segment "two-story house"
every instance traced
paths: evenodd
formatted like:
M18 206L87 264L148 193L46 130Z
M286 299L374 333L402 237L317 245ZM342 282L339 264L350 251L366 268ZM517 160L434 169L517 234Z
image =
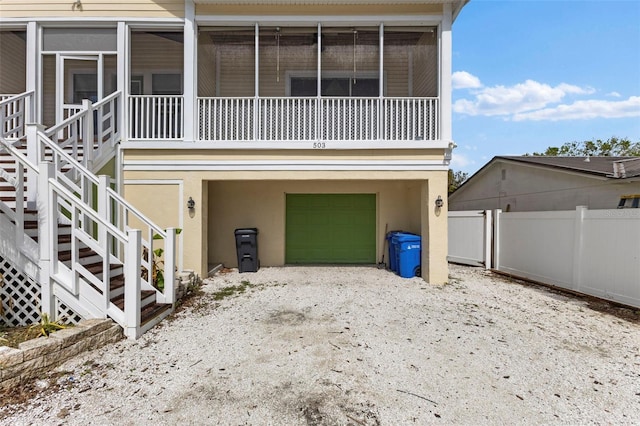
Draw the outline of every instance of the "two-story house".
M165 251L165 269L190 269L205 277L212 263L236 266L235 228L258 227L259 260L262 266L294 264L375 264L382 258L386 230L402 229L422 235L422 277L434 285L447 282L447 172L452 150L451 111L452 24L467 0L135 0L127 2L92 0L4 0L0 6L0 85L3 139L15 147L14 164L3 172L5 186L18 194L4 210L16 224L36 206L49 205L48 221L72 227L72 248L48 250L42 244L62 244L55 225L41 235L31 257L46 278L45 307L62 298L66 306L91 316L115 311L113 296L108 295L108 265L121 264L123 271L110 273L111 278L129 273L131 282L141 266L147 273L130 295L155 289L158 303L172 304L174 299L150 280L152 241L156 235ZM97 252L103 247L102 268L95 279L80 263L81 250ZM127 267L126 254L138 249L144 256ZM141 245L126 236L135 228L142 228ZM58 289L66 276L76 283L65 290ZM78 159L83 168L71 167L67 155ZM168 228L181 228L181 234L159 232ZM47 172L45 162L53 162L55 171ZM92 296L75 296L86 287ZM130 303L129 315L141 324ZM69 251L64 268L61 252ZM24 242L18 231L12 238ZM64 156L53 145L63 146Z

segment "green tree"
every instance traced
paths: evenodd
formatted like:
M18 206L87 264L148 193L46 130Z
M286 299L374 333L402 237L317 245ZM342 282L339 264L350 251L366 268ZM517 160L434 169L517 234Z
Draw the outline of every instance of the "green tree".
M450 168L448 171L448 193L451 194L469 178L468 173L460 171L454 171Z
M540 153L527 154L525 155L544 156L640 156L640 142L632 142L626 138L612 137L604 141L600 139L594 140L589 140L581 142L574 141L565 143L559 147L548 147L544 152Z

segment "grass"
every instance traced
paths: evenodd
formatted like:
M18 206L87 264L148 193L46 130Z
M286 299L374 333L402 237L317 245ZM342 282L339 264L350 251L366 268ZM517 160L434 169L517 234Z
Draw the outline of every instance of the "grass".
M241 294L245 292L249 288L255 287L255 285L246 280L242 280L240 285L234 286L225 287L214 293L213 292L213 296L214 300L218 301L236 294Z

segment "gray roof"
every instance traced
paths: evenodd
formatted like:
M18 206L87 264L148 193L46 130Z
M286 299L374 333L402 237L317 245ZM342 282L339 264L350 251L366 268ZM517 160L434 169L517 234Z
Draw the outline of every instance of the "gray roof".
M504 160L530 164L545 167L600 176L614 178L614 163L620 163L624 165L623 169L625 173L615 177L620 178L628 178L640 176L640 157L617 157L607 156L579 157L557 156L496 156L490 163L497 160Z

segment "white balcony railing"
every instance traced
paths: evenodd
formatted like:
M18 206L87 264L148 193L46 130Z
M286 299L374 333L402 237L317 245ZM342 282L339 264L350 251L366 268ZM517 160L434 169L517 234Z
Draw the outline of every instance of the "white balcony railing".
M209 141L310 141L321 140L344 141L366 141L381 140L394 141L435 140L439 139L438 118L438 98L298 98L286 97L284 98L198 98L198 139Z
M438 98L296 98L292 97L274 98L237 97L233 98L197 98L197 140L209 141L396 141L437 140L439 136L438 123ZM184 121L182 96L158 96L138 95L129 97L129 140L182 140Z
M137 95L129 97L129 123L128 134L130 140L179 140L183 139L184 118L183 115L183 96L176 96Z

